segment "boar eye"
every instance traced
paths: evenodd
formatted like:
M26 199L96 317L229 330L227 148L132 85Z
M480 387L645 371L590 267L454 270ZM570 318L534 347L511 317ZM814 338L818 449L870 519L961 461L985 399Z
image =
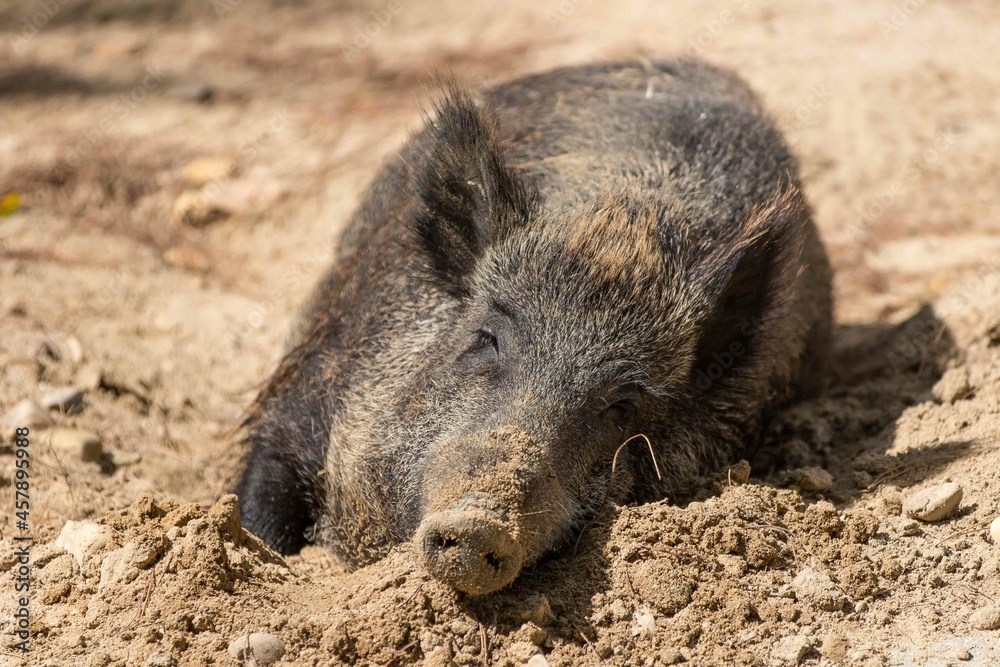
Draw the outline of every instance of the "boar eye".
M620 423L628 419L634 414L636 409L635 404L630 400L624 399L612 403L602 410L602 415L611 422Z
M499 359L499 343L497 338L493 333L486 329L480 329L475 332L475 341L470 351L484 361L495 362Z
M637 385L629 384L617 391L613 400L602 409L602 416L609 421L620 424L633 417L637 411L636 400L642 392L641 388Z

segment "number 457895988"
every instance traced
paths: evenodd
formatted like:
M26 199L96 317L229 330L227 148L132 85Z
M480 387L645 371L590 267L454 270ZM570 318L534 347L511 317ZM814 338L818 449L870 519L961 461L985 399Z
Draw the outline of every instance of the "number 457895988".
M30 444L29 436L30 432L28 427L18 427L15 432L15 454L16 458L15 483L15 514L18 521L17 525L23 531L27 529L27 524L30 507L30 472L30 452L28 448Z

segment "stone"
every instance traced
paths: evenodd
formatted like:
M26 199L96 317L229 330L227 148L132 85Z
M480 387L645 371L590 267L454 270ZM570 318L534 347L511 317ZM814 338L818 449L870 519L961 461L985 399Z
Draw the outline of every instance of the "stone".
M456 664L453 660L449 647L441 645L425 652L423 663L424 667L452 667Z
M899 523L899 532L901 536L916 536L922 534L922 530L919 523L913 519L903 517Z
M997 517L990 523L989 530L990 535L994 545L1000 546L1000 517Z
M551 621L553 617L550 603L545 595L539 594L528 597L524 602L520 610L520 615L523 620L532 622L540 626L544 625Z
M820 648L820 653L822 657L835 664L839 664L844 662L850 648L850 643L846 636L838 633L831 633L824 639Z
M281 639L274 635L267 633L253 633L241 636L231 642L228 648L229 654L236 660L244 665L251 665L255 664L261 667L268 667L276 662L284 655L285 649L284 644Z
M644 637L652 634L655 630L655 617L649 609L644 607L638 610L634 618L635 623L631 629L632 636Z
M74 556L78 564L82 567L86 561L100 552L107 544L107 535L106 528L92 521L77 521L69 520L63 527L54 544Z
M101 562L100 575L98 583L98 591L102 593L116 589L135 580L140 575L140 570L135 566L134 561L136 548L134 543L128 543L122 547L106 554Z
M963 494L962 488L959 484L952 482L943 484L929 487L914 494L905 501L903 509L908 517L926 522L934 522L943 520L958 510Z
M798 573L792 583L792 587L798 599L809 604L820 611L838 611L842 609L846 601L846 597L833 583L828 575L807 567Z
M988 631L1000 628L1000 608L990 606L978 609L970 615L969 622L975 629Z
M799 665L811 650L811 643L808 637L800 635L793 635L781 639L777 642L772 650L772 658L783 665Z
M52 416L36 401L29 399L24 399L13 406L0 420L0 426L2 426L2 433L5 440L13 441L17 428L26 427L30 429L44 429L52 426L56 423Z
M815 467L805 467L791 472L795 484L801 490L805 492L816 493L822 493L830 490L833 486L834 480L831 474L827 471L821 468Z
M201 228L229 215L229 212L221 208L211 201L210 197L198 190L185 190L175 200L173 210L173 217L175 224L184 224L194 227Z
M102 460L103 450L100 438L92 432L80 429L62 428L55 428L48 433L46 439L58 454L70 456L81 461L98 463Z
M41 403L44 408L67 414L76 414L82 411L84 405L83 396L83 392L78 388L72 386L68 386L54 390L43 397Z
M170 654L161 652L149 656L144 663L145 667L176 667L177 663L175 659Z
M137 464L142 461L142 456L140 452L130 452L114 451L109 453L110 459L112 464L117 467L124 467Z
M84 390L94 390L100 388L103 378L103 373L101 368L95 363L89 363L82 366L75 374L74 381L77 386Z
M223 157L209 157L197 159L185 165L182 171L182 178L187 185L198 187L214 182L226 180L235 174L236 166L231 159Z
M525 667L549 667L549 663L543 654L535 654L526 663Z

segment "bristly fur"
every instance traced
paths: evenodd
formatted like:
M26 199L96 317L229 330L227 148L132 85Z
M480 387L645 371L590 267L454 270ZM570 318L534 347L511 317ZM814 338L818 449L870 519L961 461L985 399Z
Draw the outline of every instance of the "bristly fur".
M530 442L536 468L522 470L525 487L511 489L509 515L524 514L519 530L528 563L567 542L593 512L609 487L617 503L682 495L693 476L720 465L759 436L770 414L786 401L822 388L832 314L829 264L798 182L796 163L756 97L736 75L698 61L676 60L652 64L623 63L566 68L498 85L474 97L449 82L425 124L375 178L340 240L337 258L304 310L294 344L249 413L243 438L247 453L238 490L245 525L282 553L296 552L309 538L325 544L347 568L372 562L415 533L428 507L441 506L443 487L472 488L496 466L517 457L519 442ZM636 432L649 436L663 479L637 447L621 450L612 487L609 475L617 447Z
M533 198L514 169L505 162L497 133L495 113L478 107L471 95L452 81L444 83L446 94L434 104L433 115L428 121L422 150L418 151L413 165L415 197L410 228L418 239L432 277L444 289L458 296L467 293L467 275L485 248L512 233L530 218Z

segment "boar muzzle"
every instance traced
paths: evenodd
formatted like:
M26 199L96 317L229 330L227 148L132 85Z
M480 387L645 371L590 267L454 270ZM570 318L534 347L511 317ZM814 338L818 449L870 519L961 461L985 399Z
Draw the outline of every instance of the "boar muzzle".
M509 584L517 577L525 560L525 550L514 537L502 512L492 508L499 502L486 494L469 494L448 509L425 518L418 530L416 541L424 567L437 579L461 591L475 595L490 593Z
M563 509L570 503L543 447L523 430L513 426L502 426L484 432L449 438L430 455L424 478L423 518L414 535L416 549L424 567L435 578L465 593L482 595L501 589L515 580L520 572L550 546L554 538L566 525Z

